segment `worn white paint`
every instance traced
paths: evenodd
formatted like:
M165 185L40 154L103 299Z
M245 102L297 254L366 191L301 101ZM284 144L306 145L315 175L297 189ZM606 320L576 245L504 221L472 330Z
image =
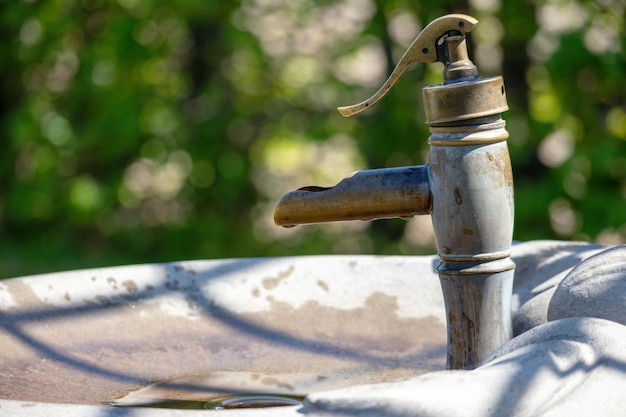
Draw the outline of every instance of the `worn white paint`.
M26 340L37 350L46 333L57 331L43 326L59 326L58 334L77 338L77 350L62 351L74 341L64 341L37 360L67 362L69 367L80 367L85 358L79 351L87 346L102 357L103 364L115 351L116 328L123 345L137 360L130 365L143 367L142 334L150 335L150 349L156 349L154 360L170 360L162 366L176 366L176 355L166 355L177 343L167 338L168 329L179 338L187 327L193 332L227 323L219 317L234 318L235 334L256 330L245 327L255 323L269 335L260 347L268 352L254 357L254 349L228 352L230 340L215 339L220 360L230 360L244 374L247 359L258 365L261 357L279 364L290 363L301 342L318 352L310 352L311 362L299 362L292 377L306 382L310 393L305 407L309 416L343 416L492 415L570 416L574 414L621 415L621 395L626 389L626 326L599 318L573 317L548 322L548 306L557 287L570 274L587 272L580 262L593 255L596 266L605 247L583 243L540 241L514 245L512 254L517 267L513 298L513 316L520 336L499 348L488 362L473 371L437 371L395 382L355 386L324 392L319 390L334 387L314 383L323 366L355 366L364 359L336 364L327 341L321 340L319 344L294 330L293 336L284 333L290 327L268 328L276 317L288 322L290 317L280 317L281 311L288 315L303 311L336 311L335 320L354 320L354 312L367 311L373 298L379 297L381 313L398 321L430 319L434 323L445 323L435 257L323 256L194 261L73 271L12 279L0 283L0 310L7 321L3 321L3 363L30 358L19 346ZM68 404L0 399L0 414L11 416L134 416L143 417L207 415L207 411L111 408L107 406ZM298 406L262 410L212 411L211 416L301 416ZM388 361L384 354L367 352L360 375L374 380L394 367L374 365ZM611 283L621 284L624 267L606 268ZM328 326L350 326L350 322L318 323L320 332ZM616 250L610 251L605 262L623 262ZM182 358L200 354L191 346L183 346ZM89 323L103 327L103 346L98 347L99 329L89 329ZM73 323L72 319L86 330L79 334L71 334ZM277 357L271 358L273 338L277 339ZM592 273L596 288L601 288L602 277ZM149 333L156 322L161 324L158 335ZM213 341L195 337L211 350ZM385 340L365 340L361 343L380 344ZM394 338L394 329L380 329L388 332L386 337ZM156 365L145 360L146 369ZM47 320L60 314L60 321ZM573 294L580 303L581 292ZM602 294L615 297L615 291ZM141 376L142 369L132 369Z

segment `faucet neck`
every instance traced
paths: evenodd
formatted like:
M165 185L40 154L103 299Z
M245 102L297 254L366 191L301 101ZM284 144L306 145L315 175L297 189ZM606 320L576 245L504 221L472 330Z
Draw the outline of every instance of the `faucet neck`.
M472 81L478 79L478 69L469 58L466 38L465 34L458 32L452 32L443 38L443 54L445 58L443 74L444 84L451 84L464 81Z

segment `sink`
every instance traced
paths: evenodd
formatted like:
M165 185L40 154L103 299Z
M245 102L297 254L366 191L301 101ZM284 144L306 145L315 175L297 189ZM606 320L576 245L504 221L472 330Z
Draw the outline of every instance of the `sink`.
M443 301L435 268L436 257L364 256L312 256L304 257L210 260L90 269L10 279L0 282L0 338L3 348L0 357L0 410L23 411L27 416L51 415L51 410L71 408L75 415L127 415L129 409L105 404L138 405L167 400L204 401L233 394L254 393L302 396L312 392L374 382L389 381L445 368L446 332ZM153 408L133 408L134 415L157 415L164 411ZM289 415L300 407L288 406L273 409ZM216 415L232 411L215 411Z
M512 256L516 266L512 303L514 339L504 344L475 370L446 370L446 322L435 256L320 256L211 260L90 269L0 280L0 415L5 416L136 416L141 417L210 415L231 417L262 416L385 416L410 417L419 415L486 416L507 415L568 416L574 414L623 415L622 394L626 387L626 311L624 282L626 245L610 248L583 242L534 241L513 245ZM231 404L242 396L249 401L266 401L267 408L230 410L206 406Z

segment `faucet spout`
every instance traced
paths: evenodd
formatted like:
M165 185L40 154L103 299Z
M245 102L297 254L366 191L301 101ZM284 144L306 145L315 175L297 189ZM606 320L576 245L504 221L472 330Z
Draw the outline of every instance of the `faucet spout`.
M367 220L398 217L407 218L422 214L430 214L432 205L428 172L428 165L357 171L340 181L336 186L328 187L307 186L286 194L279 201L274 212L274 224L285 227L292 227L296 225L351 220Z

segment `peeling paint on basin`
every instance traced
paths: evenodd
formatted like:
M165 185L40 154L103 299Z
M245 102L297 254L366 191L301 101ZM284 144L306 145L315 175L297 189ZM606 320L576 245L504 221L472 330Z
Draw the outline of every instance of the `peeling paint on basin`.
M473 386L475 394L448 398L444 403L427 394L428 390L446 392L454 387L467 394L463 381L471 375L485 375L486 381L497 386L493 371L523 392L512 394L516 404L528 404L541 389L523 391L526 383L509 370L521 368L506 357L471 373L430 372L445 368L446 332L444 310L434 257L316 256L306 257L199 261L83 270L6 280L0 283L0 415L32 417L56 415L157 417L206 415L209 411L111 407L101 404L127 396L190 400L241 393L293 395L310 394L303 405L308 415L326 415L330 408L350 410L350 415L363 415L357 404L375 402L369 383L379 398L394 398L397 416L412 416L431 402L446 409L445 415L485 415L481 396L494 397L490 384ZM601 323L584 318L547 324L549 297L573 266L607 248L583 242L537 241L514 245L512 257L517 264L513 294L513 316L521 335L509 343L509 348L532 336L563 325L581 325L592 333L618 324ZM265 409L210 411L214 416L261 417L302 416L301 406L290 406ZM601 389L609 393L621 387L613 381L612 385ZM405 396L414 385L423 394ZM560 380L554 377L552 388L559 389ZM513 351L514 360L526 357ZM596 392L590 383L587 392Z
M290 375L292 380L309 381L305 392L371 382L386 381L444 368L445 364L445 321L438 280L430 257L316 256L301 257L199 261L83 270L12 279L0 283L0 339L4 348L0 360L0 407L21 403L67 403L93 407L80 409L96 415L102 412L102 403L120 398L128 392L157 381L197 381L220 372L267 375ZM38 405L29 408L29 416L35 416ZM281 407L281 413L289 413L293 407ZM109 408L106 415L116 415L117 409ZM411 271L422 272L411 277Z

